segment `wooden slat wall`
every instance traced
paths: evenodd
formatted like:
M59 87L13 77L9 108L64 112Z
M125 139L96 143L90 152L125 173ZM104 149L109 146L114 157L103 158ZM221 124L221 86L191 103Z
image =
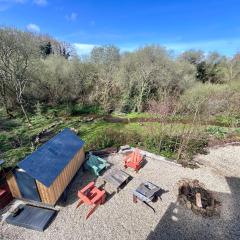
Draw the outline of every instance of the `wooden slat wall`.
M11 173L13 172L9 172L6 177L7 182L11 192L13 196L13 197L17 198L21 198L21 194L16 181L15 176Z
M38 181L36 181L38 189L42 202L53 205L55 204L63 192L74 176L84 161L85 156L83 148L74 156L74 157L64 169L49 188L48 188Z

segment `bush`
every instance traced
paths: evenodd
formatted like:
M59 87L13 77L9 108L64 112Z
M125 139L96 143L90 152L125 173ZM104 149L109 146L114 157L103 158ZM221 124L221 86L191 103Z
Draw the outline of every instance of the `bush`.
M205 154L206 152L206 150L205 150L208 145L208 140L205 136L201 136L203 137L191 138L186 147L185 151L187 154L187 160L192 160L193 157L197 154Z
M228 127L236 127L240 126L240 114L239 116L235 115L235 116L224 115L220 115L215 117L215 121L217 125Z
M135 147L138 146L146 150L147 151L162 155L168 158L177 158L181 148L181 152L178 159L180 162L184 159L185 162L189 162L195 154L204 153L204 150L208 143L208 139L204 136L197 137L193 136L186 141L184 140L185 136L181 135L170 136L170 135L163 133L154 134L140 135L134 132L123 132L116 130L111 129L107 129L98 135L89 142L86 147L86 150L97 150L102 149L113 146L118 147L122 145L128 144Z
M74 115L83 114L103 114L103 110L99 107L101 106L93 105L85 105L85 106L74 104L76 105L70 105L69 109L70 113L70 115Z
M96 150L114 146L115 147L119 147L122 145L128 144L132 146L136 146L141 141L141 137L138 134L130 132L123 132L111 129L106 129L100 134L96 136L86 145L86 149L88 150L92 150L92 149Z
M220 139L224 138L226 135L227 133L228 135L228 129L223 127L216 126L212 126L207 128L207 132L216 137Z
M173 111L175 107L176 103L174 98L167 97L169 98L166 98L162 101L150 100L147 104L147 111L152 114L158 114L162 116L166 116L170 115Z
M146 136L143 142L142 141L142 146L147 150L154 153L163 155L164 156L169 158L173 158L176 153L179 146L181 140L179 136L169 136L165 134L160 134L156 135L150 135Z
M239 104L240 100L240 85L236 83L230 84L221 84L223 85L215 84L198 84L193 87L185 92L180 98L180 113L188 113L193 114L197 109L199 113L203 115L230 114L240 114L240 108Z

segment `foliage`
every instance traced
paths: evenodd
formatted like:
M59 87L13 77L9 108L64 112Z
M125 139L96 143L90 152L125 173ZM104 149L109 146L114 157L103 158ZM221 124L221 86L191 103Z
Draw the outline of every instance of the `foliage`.
M238 115L219 115L215 117L215 121L217 125L219 125L231 127L235 127L240 126L240 116Z
M103 109L100 108L102 107L95 105L82 105L77 104L73 105L70 105L69 109L70 115L74 115L87 114L98 114L100 115L104 113Z
M108 45L95 47L88 58L80 59L70 45L56 40L48 36L29 33L11 28L0 28L1 42L0 46L2 57L0 63L0 76L1 80L0 91L0 100L10 118L21 110L29 121L29 112L33 112L33 106L39 102L40 104L56 106L60 104L69 106L69 110L75 112L75 105L79 104L83 106L100 106L106 113L117 111L126 113L133 112L142 112L148 108L168 115L178 109L182 112L194 112L197 104L203 114L220 114L227 109L232 113L239 113L239 93L240 59L238 53L232 58L227 58L216 53L205 54L200 51L189 50L178 57L173 57L172 53L157 45L148 45L132 52L122 53L115 45ZM9 58L15 67L9 68ZM230 108L225 107L230 104Z
M240 102L240 85L237 83L232 83L227 85L223 84L224 85L208 84L198 84L191 88L186 91L180 98L180 106L179 110L182 114L183 112L188 113L193 113L197 107L200 113L205 116L216 115L227 115L231 114L231 115L240 113L240 107L238 103Z
M104 148L113 146L118 147L122 145L131 144L129 145L135 146L137 145L139 140L140 140L140 136L137 134L129 132L126 132L118 131L114 129L106 129L100 134L102 135L97 135L88 143L87 144L86 148L89 149L102 149Z
M177 57L163 47L156 45L148 45L131 52L121 52L119 48L113 45L108 45L95 47L87 58L81 58L75 54L75 50L70 44L59 41L46 35L40 35L22 31L12 28L2 27L0 31L0 105L4 108L4 112L0 109L0 153L7 161L9 165L13 165L27 154L39 147L34 142L36 135L46 128L51 128L50 133L54 134L66 127L74 127L87 143L86 147L96 149L125 144L136 145L162 155L180 160L190 160L194 154L202 151L206 145L209 137L224 139L230 133L238 134L240 122L240 53L232 57L227 57L214 53L205 54L201 51L189 50ZM105 121L102 115L113 113L114 118L126 118L126 121L111 123ZM85 121L84 118L95 116L93 121ZM234 128L239 127L234 131L222 126ZM217 124L209 128L208 124ZM139 118L145 120L139 123Z
M180 56L180 59L183 59L188 62L192 64L196 67L196 80L197 80L203 83L221 83L225 81L226 79L226 71L225 71L228 62L224 56L222 56L215 52L210 53L206 55L201 51L191 50L189 50L185 52Z
M228 129L223 127L215 126L211 126L207 128L207 132L214 136L218 138L224 138L228 132Z

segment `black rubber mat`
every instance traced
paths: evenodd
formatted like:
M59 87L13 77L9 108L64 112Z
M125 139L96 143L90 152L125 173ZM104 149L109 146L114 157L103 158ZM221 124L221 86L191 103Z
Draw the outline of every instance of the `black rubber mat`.
M20 211L16 214L11 214L11 215L7 217L6 222L10 224L30 229L40 231L44 231L51 222L55 216L57 212L56 210L39 207L34 206L30 205L21 205L20 207Z

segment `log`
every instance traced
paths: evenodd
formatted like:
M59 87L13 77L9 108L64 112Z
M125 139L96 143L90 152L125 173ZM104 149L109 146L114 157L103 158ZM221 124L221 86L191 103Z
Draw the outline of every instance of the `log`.
M195 198L196 196L196 206L200 208L202 208L201 194L200 193L196 193Z

